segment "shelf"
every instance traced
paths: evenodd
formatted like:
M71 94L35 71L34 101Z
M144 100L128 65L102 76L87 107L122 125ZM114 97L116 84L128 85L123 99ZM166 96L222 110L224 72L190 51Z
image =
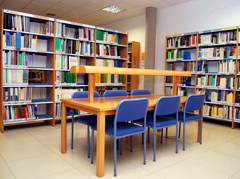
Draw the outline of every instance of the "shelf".
M176 50L181 49L179 50L184 49L192 49L197 47L195 46L185 46L181 47L168 47L167 50Z
M198 61L213 61L226 60L235 60L237 59L233 57L227 58L213 57L212 58L208 58L198 59Z
M179 86L178 84L178 87L185 88L195 89L195 87L193 86Z
M91 55L85 55L75 54L65 53L59 52L54 53L57 55L64 55L73 56L86 57L92 57L92 58L95 56Z
M53 87L53 85L35 85L21 84L15 84L7 85L3 84L3 87Z
M37 33L30 32L20 31L13 30L7 29L3 29L3 31L17 33L29 34L41 36L52 38L54 37L54 35L50 35Z
M56 19L56 22L68 24L72 25L77 26L85 27L94 29L97 27L90 25L84 24L76 22L67 21L67 20Z
M5 47L7 46L3 47L3 50L10 50L15 51L30 52L35 53L50 54L54 54L54 52L43 51L39 51L35 49L17 49L14 47Z
M235 73L216 73L218 72L214 73L207 73L201 72L197 72L197 75L219 75L224 76L229 75L233 76L231 75L235 75Z
M56 84L55 87L85 87L89 85L85 85L83 84L84 85L77 84Z
M101 27L97 27L98 30L106 31L116 33L123 34L127 35L129 33L121 31L117 30L110 29Z
M207 118L216 120L220 121L231 122L233 121L230 119L226 119L213 116L203 115L203 118Z
M52 71L55 69L51 68L39 67L33 67L19 66L3 66L3 69L13 69L24 70L28 69L26 70L41 70L48 71Z
M61 69L55 68L55 71L71 71L68 69Z
M101 58L108 59L121 60L126 60L126 58L121 58L113 56L96 56L96 58Z
M204 101L204 103L209 104L223 105L229 106L233 106L233 103L229 103L225 102L227 103L219 102L214 102Z
M44 102L27 102L13 103L4 103L3 101L3 106L10 106L21 105L25 105L40 104L51 104L54 102L52 101L46 101Z
M96 42L88 39L81 39L66 37L60 36L56 36L56 38L58 38L70 40L82 41L85 42L94 43Z
M115 83L117 84L113 83L95 83L95 86L127 86L125 84Z
M209 47L220 46L224 46L235 45L238 43L236 42L230 42L228 43L214 44L200 44L199 45L198 44L199 48L205 47Z
M230 89L220 88L215 87L203 86L197 86L196 88L204 89L203 88L205 89L216 90L232 91L234 91L234 89Z
M127 45L125 45L114 43L108 43L110 42L96 40L96 43L100 44L109 45L123 47L127 47Z

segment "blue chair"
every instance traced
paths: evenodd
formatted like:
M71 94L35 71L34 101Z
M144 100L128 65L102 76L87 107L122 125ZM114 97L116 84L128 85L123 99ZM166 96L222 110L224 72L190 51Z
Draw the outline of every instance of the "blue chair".
M78 122L82 124L87 125L88 144L88 158L90 158L90 132L89 130L92 124L97 122L97 116L95 115L90 115L74 117L74 110L72 110L72 126L71 143L71 149L73 149L73 142L74 126L74 122ZM88 98L88 91L81 91L83 92L78 91L80 92L76 92L72 95L72 99L77 98ZM95 91L94 92L94 97L100 97L99 93Z
M128 93L124 90L108 90L104 92L103 97L111 97L124 96L128 96Z
M132 92L132 96L137 95L148 95L152 93L148 90L146 89L136 89L138 90L133 90ZM148 142L149 144L150 136L150 130L148 127ZM153 115L153 111L148 111L148 115ZM142 137L142 144L143 142L143 135Z
M132 93L132 95L147 95L152 93L148 90L144 89L136 89L138 90L133 90Z
M185 150L185 124L191 122L196 121L200 121L201 125L200 126L200 144L202 144L202 120L203 114L202 110L204 102L204 94L195 94L193 95L189 95L187 99L184 107L183 112L179 112L179 123L180 121L179 128L179 136L180 138L181 124L182 122L183 124L183 150ZM201 115L194 114L193 112L197 110L201 110Z
M143 163L145 166L146 162L146 116L148 107L148 103L149 103L147 98L144 98L140 99L129 99L123 100L119 103L117 108L115 117L113 122L111 123L106 124L106 134L111 136L114 137L114 176L118 175L117 174L116 170L117 166L116 167L117 155L117 139L121 139L125 137L132 136L137 134L144 133L144 156ZM143 126L136 125L132 123L128 123L128 121L134 121L136 120L143 120ZM97 130L97 126L92 126L93 132L93 135L95 130ZM94 135L93 136L92 134L92 144L94 144ZM93 150L92 152L92 157L93 155ZM132 144L131 142L131 146L132 148ZM121 142L122 144L122 139Z
M153 144L154 142L153 160L155 163L156 159L156 131L167 127L176 126L176 153L178 153L178 111L180 104L180 97L178 96L165 96L167 97L163 97L159 98L156 104L154 114L153 116L147 116L147 119L146 126L153 129L154 131L154 139ZM143 120L139 120L135 122L142 125L144 125L144 121ZM162 143L163 134L163 130L162 130L161 141ZM174 119L167 116L173 115L174 117Z

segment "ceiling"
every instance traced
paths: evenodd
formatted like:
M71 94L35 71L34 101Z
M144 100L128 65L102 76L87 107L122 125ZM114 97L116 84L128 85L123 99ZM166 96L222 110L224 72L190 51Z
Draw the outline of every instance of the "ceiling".
M2 8L19 11L40 15L47 16L48 13L52 13L55 14L55 18L89 24L99 26L113 22L145 13L145 7L156 7L160 9L163 8L181 3L189 1L190 0L0 0L0 8ZM110 5L114 5L125 9L125 11L118 14L114 14L107 12L102 11L101 9Z

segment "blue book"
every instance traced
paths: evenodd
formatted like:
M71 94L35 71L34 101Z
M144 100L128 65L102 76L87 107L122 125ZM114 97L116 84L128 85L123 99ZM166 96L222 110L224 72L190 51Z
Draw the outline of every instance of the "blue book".
M9 32L6 32L6 46L10 46L10 36Z
M32 109L32 114L36 113L35 114L36 119L38 119L37 110L38 112L37 105L38 104L35 104L34 108L34 112L33 110L33 106Z
M88 50L87 46L87 42L85 42L85 52L87 55L87 48Z
M21 49L21 33L16 33L16 49Z
M12 119L11 112L11 106L9 106L9 119Z

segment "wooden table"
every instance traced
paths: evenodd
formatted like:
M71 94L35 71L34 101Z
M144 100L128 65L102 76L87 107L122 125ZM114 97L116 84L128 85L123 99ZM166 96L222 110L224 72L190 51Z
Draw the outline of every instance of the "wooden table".
M66 152L66 107L68 107L79 110L91 113L97 115L97 139L96 170L96 175L99 177L103 177L104 175L105 150L105 116L115 114L117 106L118 106L119 102L125 99L148 98L149 102L149 105L148 110L154 110L155 108L156 103L159 98L167 95L161 94L153 94L149 95L140 95L136 96L118 97L93 98L93 102L89 102L89 100L87 99L61 99L62 103L62 107L61 130L61 151L64 155ZM187 97L183 96L185 97L181 97L181 102L180 106L184 106ZM198 142L200 138L200 129L199 127L198 129ZM199 122L199 126L200 128L200 123Z

